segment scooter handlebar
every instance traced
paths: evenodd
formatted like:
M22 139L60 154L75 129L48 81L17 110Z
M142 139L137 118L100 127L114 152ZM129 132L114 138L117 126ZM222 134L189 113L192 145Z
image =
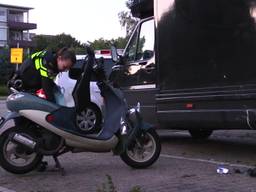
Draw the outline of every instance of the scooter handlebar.
M10 89L12 93L18 93L19 91L12 87L8 88Z
M94 51L90 46L86 46L86 51L90 60L90 57L92 59L96 58L95 57Z

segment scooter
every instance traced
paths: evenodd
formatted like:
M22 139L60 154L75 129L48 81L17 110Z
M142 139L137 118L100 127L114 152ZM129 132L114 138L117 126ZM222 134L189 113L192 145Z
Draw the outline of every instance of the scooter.
M103 68L95 61L94 52L89 46L87 50L88 57L83 66L82 72L72 76L78 80L72 93L75 103L75 107L69 108L48 101L33 94L16 90L11 88L13 93L8 97L6 103L9 110L5 116L0 118L0 163L1 167L9 172L16 174L24 174L32 171L38 168L42 162L43 156L52 156L58 169L64 171L58 159L59 156L67 152L112 152L116 155L120 155L121 159L128 165L134 168L145 168L151 165L158 159L161 149L160 141L154 127L144 122L140 114L140 106L128 109L123 93L118 89L113 87L111 83L105 77ZM89 85L92 73L97 78L98 84L105 103L105 111L104 120L101 131L95 134L84 133L76 123L76 114L84 110L90 101L90 92ZM14 126L8 126L8 122L15 119L20 121Z

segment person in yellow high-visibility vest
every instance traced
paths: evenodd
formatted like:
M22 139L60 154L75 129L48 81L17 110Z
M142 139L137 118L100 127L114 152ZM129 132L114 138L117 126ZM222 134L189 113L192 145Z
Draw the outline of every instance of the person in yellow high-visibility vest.
M21 66L18 71L17 70L11 80L18 79L22 80L22 90L29 91L35 91L42 88L45 91L46 99L52 102L55 102L54 94L54 90L55 86L54 80L57 74L61 72L65 71L71 68L76 61L76 56L73 50L65 47L59 50L56 54L46 50L37 52L32 54L29 58L25 60Z

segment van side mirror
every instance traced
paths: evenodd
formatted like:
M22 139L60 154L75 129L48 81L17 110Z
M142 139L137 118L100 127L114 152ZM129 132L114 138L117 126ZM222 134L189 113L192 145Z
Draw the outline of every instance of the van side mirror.
M111 46L111 52L112 60L116 63L117 63L119 58L118 59L118 55L117 50L115 46Z

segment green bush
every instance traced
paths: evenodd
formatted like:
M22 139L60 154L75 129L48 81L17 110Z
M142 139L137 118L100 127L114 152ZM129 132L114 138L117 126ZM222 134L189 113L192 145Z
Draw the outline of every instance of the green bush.
M6 84L9 78L15 67L16 66L12 64L11 65L9 60L10 58L9 53L9 49L5 48L4 49L0 49L0 85L5 84Z
M8 89L6 85L0 85L0 96L7 96L8 94Z

